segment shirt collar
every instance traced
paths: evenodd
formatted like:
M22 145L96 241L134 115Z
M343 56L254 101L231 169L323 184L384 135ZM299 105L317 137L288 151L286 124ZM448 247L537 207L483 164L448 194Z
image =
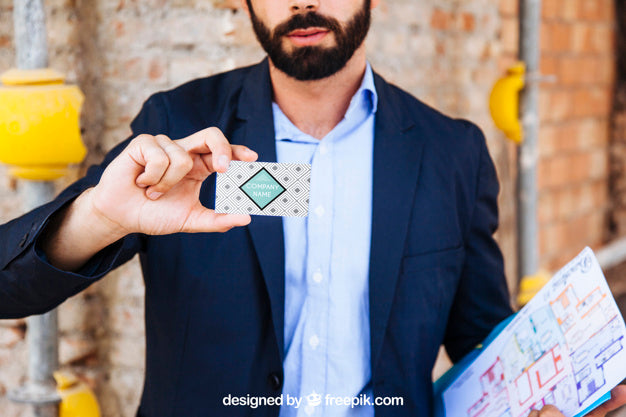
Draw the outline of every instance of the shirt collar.
M361 84L359 88L352 98L348 109L343 119L349 119L358 113L362 113L364 109L368 116L369 115L377 112L378 97L374 82L373 72L369 62L366 62L366 70ZM273 108L275 135L276 141L291 141L319 143L318 140L302 132L290 121L274 101L272 104Z
M361 103L367 110L368 114L375 113L377 112L378 98L374 82L373 72L369 63L370 62L366 62L366 70L361 85L353 97L352 97L350 105L346 114L347 119L350 113L354 112L354 108L358 107Z

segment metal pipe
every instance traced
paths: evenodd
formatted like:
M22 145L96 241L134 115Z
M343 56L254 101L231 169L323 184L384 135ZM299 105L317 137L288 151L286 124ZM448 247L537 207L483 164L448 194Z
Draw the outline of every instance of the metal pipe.
M538 231L537 212L537 177L539 118L538 113L540 44L541 0L521 0L520 5L520 59L525 63L527 76L526 84L521 96L520 114L524 135L524 139L518 151L518 266L519 278L536 274L539 268Z
M58 404L60 400L53 377L53 372L58 369L58 322L57 309L44 314L32 316L27 319L28 368L28 380L24 386L9 392L9 397L12 401L33 405L34 417L58 417ZM54 196L55 192L53 183L40 181L24 181L20 183L19 192L26 212L50 201Z
M48 65L48 55L45 20L45 13L42 0L14 0L14 11L13 9L16 57L17 69L31 69L46 68Z
M57 417L60 398L57 393L52 373L58 369L58 324L57 311L53 310L45 314L27 318L27 338L29 349L28 382L22 387L10 393L10 398L16 401L33 404L35 417ZM17 68L27 70L48 67L48 53L46 36L45 13L42 0L14 0L14 22L16 61ZM25 181L20 184L20 191L26 211L30 210L48 202L55 196L53 182L43 182Z
M626 237L622 237L622 238L615 240L599 249L595 253L601 268L606 271L626 261Z

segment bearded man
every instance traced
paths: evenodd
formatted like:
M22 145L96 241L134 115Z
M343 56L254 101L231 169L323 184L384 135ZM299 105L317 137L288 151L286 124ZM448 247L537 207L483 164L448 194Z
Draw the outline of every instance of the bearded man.
M458 360L483 339L496 324L511 314L500 251L492 236L497 226L497 177L481 131L471 123L446 117L374 74L367 61L363 42L369 29L371 11L379 0L248 0L242 3L268 56L262 63L192 82L149 98L131 125L134 134L52 202L2 227L0 315L6 318L46 312L139 253L146 286L146 378L138 416L429 416L433 408L431 374L440 344L444 344L452 360ZM309 217L305 218L255 217L215 213L215 172L225 172L231 160L257 161L312 163ZM380 404L384 398L396 399L392 405ZM343 398L360 399L357 404L343 402Z

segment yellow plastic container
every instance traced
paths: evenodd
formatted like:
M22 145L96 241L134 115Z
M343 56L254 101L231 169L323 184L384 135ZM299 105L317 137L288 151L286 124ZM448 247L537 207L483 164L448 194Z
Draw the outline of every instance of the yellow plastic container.
M86 155L86 149L81 140L79 116L84 97L78 87L64 84L64 75L50 69L32 70L18 70L14 69L6 72L0 76L1 85L0 90L0 162L10 165L10 173L15 177L32 180L53 180L66 174L68 165L80 163Z

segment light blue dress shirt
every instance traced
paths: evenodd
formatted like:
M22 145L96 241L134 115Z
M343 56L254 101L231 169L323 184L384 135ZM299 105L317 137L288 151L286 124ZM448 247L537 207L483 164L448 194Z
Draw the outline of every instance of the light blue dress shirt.
M312 164L309 215L305 218L284 217L283 222L285 245L285 347L283 396L302 398L299 408L283 404L279 417L307 416L374 416L373 406L340 406L328 397L358 397L363 394L371 396L371 381L368 283L371 233L374 123L377 106L377 97L371 68L368 63L362 84L352 99L344 118L321 141L302 132L285 116L275 102L273 108L278 162L304 162Z

